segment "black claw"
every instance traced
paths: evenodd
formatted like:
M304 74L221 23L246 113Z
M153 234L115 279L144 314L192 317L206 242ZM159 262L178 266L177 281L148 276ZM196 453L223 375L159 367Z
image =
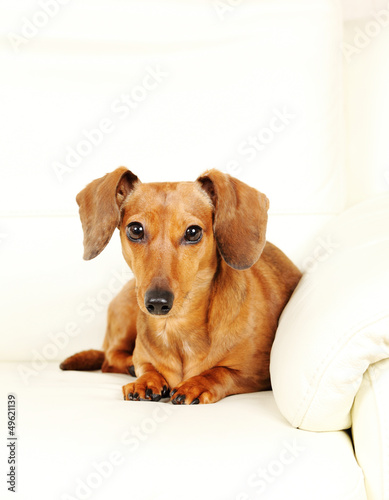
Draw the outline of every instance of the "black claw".
M134 377L136 377L134 365L131 366L127 368L127 369L130 375Z
M177 389L173 389L170 393L170 397L173 397L174 395L177 391Z
M169 388L165 385L164 385L162 390L161 395L162 398L166 398L169 397L170 393L170 392Z
M173 402L171 403L176 404L184 404L186 397L186 395L179 395L171 401Z
M139 393L137 392L136 391L133 395L133 399L135 400L139 399Z
M132 400L133 398L133 393L128 393L128 396L127 396L129 400Z
M200 402L198 398L194 399L190 404L192 405L195 404L199 404Z
M151 397L152 401L158 401L163 397L159 394L152 394Z
M151 398L153 394L152 389L148 388L147 388L145 392L145 395L146 399Z

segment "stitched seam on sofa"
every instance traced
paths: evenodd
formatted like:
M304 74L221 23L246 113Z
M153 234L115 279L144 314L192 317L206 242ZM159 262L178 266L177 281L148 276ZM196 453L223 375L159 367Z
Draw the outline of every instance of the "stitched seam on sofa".
M317 367L313 375L311 382L306 390L302 400L296 411L292 420L294 426L299 427L303 424L309 413L313 401L317 394L322 379L329 367L336 357L334 357L334 353L338 353L344 349L350 341L352 341L362 330L375 324L389 317L387 311L378 313L373 321L367 322L361 322L349 328L349 332L336 342L330 349ZM303 411L303 415L299 418L300 411ZM309 403L307 407L307 400L309 400ZM306 407L305 412L304 407Z

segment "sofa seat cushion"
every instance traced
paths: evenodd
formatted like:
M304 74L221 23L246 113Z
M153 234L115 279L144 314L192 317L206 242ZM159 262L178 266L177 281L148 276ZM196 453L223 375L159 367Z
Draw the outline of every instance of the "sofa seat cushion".
M1 429L5 429L7 393L15 393L17 400L17 488L21 499L36 498L51 500L129 498L138 500L159 499L247 500L254 498L281 500L296 498L300 500L361 500L366 498L362 472L356 462L350 438L346 432L313 433L292 428L278 411L271 391L229 397L213 405L177 406L164 402L131 402L122 400L121 385L129 381L129 376L96 372L63 372L53 362L25 384L20 376L20 363L2 363L0 367L1 395Z

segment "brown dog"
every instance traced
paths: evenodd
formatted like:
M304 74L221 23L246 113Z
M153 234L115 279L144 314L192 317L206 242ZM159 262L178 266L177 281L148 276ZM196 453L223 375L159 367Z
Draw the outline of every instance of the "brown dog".
M88 260L97 256L107 245L116 227L120 230L123 255L135 276L109 305L107 331L102 351L84 351L69 358L60 365L62 369L100 369L110 372L133 373L134 368L138 379L123 387L124 398L130 400L158 400L169 395L175 404L213 403L228 395L270 389L269 363L270 351L280 315L301 276L300 272L280 250L265 240L268 204L266 196L236 179L213 169L193 182L142 184L135 175L125 168L121 167L88 185L77 197L84 234L84 259Z

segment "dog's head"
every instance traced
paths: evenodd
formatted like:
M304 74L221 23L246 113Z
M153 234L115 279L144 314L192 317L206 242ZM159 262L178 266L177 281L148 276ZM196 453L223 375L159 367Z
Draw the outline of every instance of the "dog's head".
M97 256L107 245L116 227L120 230L123 254L136 279L138 305L146 313L156 315L176 314L173 311L180 311L186 300L203 287L209 287L217 268L219 254L231 268L242 270L249 268L258 260L265 245L268 203L266 196L233 177L216 170L209 170L194 182L164 183L141 183L135 174L121 166L113 172L93 181L77 195L84 235L84 259L89 260Z

